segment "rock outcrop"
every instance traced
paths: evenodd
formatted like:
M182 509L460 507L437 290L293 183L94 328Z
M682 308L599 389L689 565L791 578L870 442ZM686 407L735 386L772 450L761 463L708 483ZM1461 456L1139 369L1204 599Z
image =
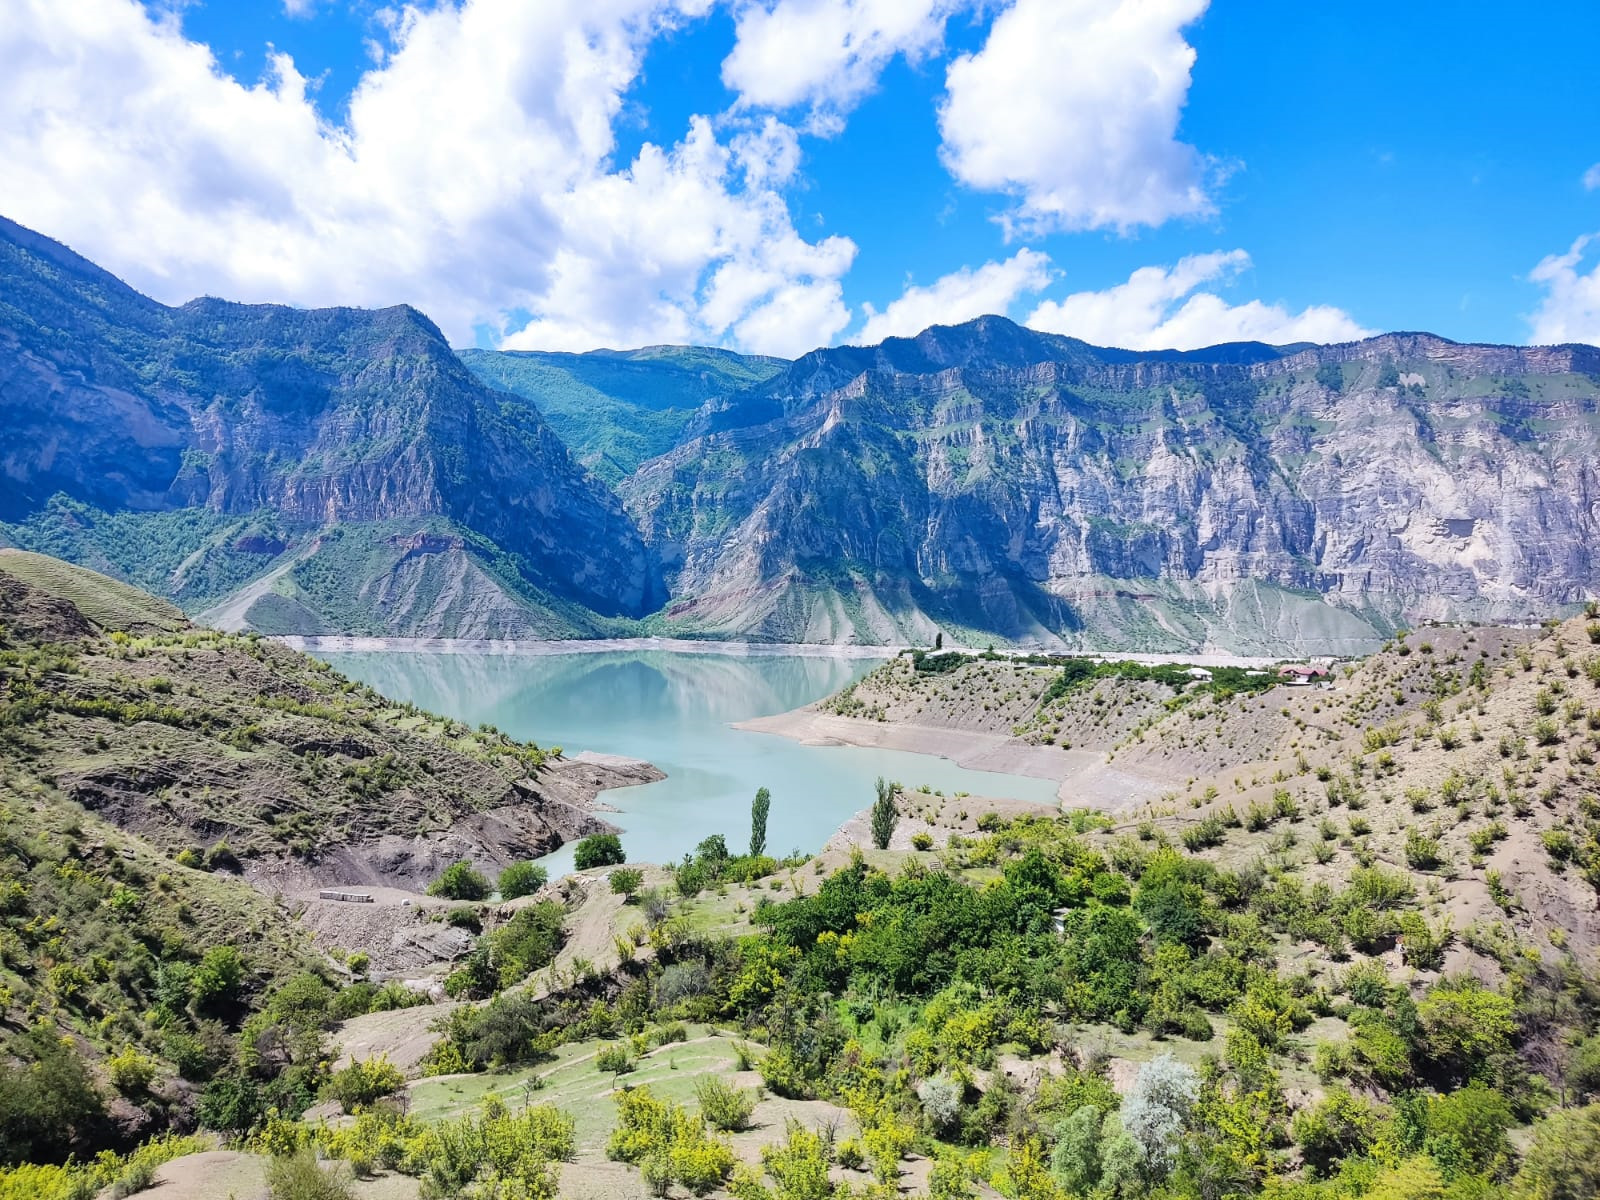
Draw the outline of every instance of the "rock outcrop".
M344 625L358 615L368 627L406 633L386 621L385 596L407 590L407 580L389 578L411 560L395 534L442 538L495 583L476 599L530 612L519 633L544 625L582 630L585 614L638 618L664 600L658 569L614 495L574 462L533 406L479 384L428 319L412 308L303 310L202 299L171 309L144 297L56 243L0 218L0 420L9 432L0 459L0 520L31 524L19 541L104 568L198 609L280 566L287 569L267 615L302 608L323 625ZM358 554L317 560L318 540L328 529L366 528Z
M675 598L667 614L681 626L799 640L928 641L936 628L1050 644L1176 647L1361 649L1396 624L1441 617L1527 618L1568 608L1600 588L1600 349L1467 346L1415 333L1326 347L1225 346L1185 354L1110 351L986 318L873 347L814 351L766 384L705 407L677 449L644 465L621 486L629 509L665 565Z

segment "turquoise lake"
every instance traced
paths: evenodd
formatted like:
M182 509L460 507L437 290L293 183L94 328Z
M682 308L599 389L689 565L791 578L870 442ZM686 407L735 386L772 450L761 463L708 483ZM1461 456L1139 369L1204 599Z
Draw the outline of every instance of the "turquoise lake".
M1058 786L1048 780L965 769L938 757L879 749L805 746L781 736L732 729L730 723L786 711L818 700L869 671L872 661L786 655L752 656L650 650L540 655L393 652L317 653L335 668L387 695L474 725L490 722L513 736L573 753L589 750L647 759L667 774L664 781L606 792L601 799L620 811L605 817L621 827L629 861L675 861L710 833L723 833L735 850L748 844L750 801L758 787L767 786L774 797L769 823L768 853L817 851L842 821L871 802L876 776L941 790L1052 803ZM571 867L570 845L546 859L554 874Z

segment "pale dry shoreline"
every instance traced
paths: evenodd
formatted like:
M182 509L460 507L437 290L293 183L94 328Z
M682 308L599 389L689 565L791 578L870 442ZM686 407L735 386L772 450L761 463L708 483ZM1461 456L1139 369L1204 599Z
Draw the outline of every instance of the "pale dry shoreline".
M388 652L538 656L614 652L661 651L675 653L697 653L737 657L793 656L861 660L884 660L894 657L903 647L850 645L740 642L651 637L600 639L522 640L387 637L343 635L281 635L270 639L289 648L309 653Z
M336 635L276 635L269 639L301 653L394 652L536 656L615 652L660 651L674 653L697 653L738 657L794 656L854 660L889 660L906 651L910 646L813 643L777 643L656 637L581 639L479 639ZM1264 668L1280 662L1283 658L1243 656L1204 651L1192 653L1146 653L1086 650L1051 652L1097 660L1134 662L1147 666L1179 664L1213 668L1219 667ZM976 657L985 652L972 648L950 647L951 651Z
M782 736L809 746L845 745L903 751L942 757L964 768L1057 781L1057 799L1065 805L1116 809L1155 798L1171 785L1170 780L1111 765L1103 752L1034 745L998 734L899 723L889 724L824 713L811 706L775 715L734 723L733 728Z

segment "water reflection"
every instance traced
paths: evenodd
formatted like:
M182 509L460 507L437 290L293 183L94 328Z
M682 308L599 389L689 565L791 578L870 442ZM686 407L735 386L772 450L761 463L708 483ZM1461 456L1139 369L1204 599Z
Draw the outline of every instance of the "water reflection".
M761 785L773 792L768 850L817 849L842 820L871 801L873 779L879 774L916 786L1051 802L1056 786L1049 781L964 769L934 757L874 749L802 746L783 738L731 729L728 723L789 710L824 697L871 669L870 661L795 656L733 657L717 654L646 651L539 656L401 653L319 653L341 672L386 694L474 725L489 722L511 734L574 753L584 749L646 758L668 773L666 781L609 792L603 799L622 811L611 819L624 828L624 845L634 861L675 860L711 832L724 833L733 847L747 839L750 798ZM550 858L553 871L570 866L570 847Z

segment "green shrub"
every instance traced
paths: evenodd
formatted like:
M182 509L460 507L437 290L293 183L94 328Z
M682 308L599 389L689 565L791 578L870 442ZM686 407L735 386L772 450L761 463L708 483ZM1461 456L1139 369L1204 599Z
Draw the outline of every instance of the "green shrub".
M131 1045L106 1060L107 1071L113 1085L124 1096L137 1097L145 1093L156 1076L157 1066L155 1059L141 1053Z
M460 860L451 864L427 889L428 895L461 901L482 901L490 895L490 884L486 877L474 869L468 861Z
M600 1072L614 1075L633 1072L636 1065L635 1060L624 1043L615 1043L602 1048L596 1053L595 1064Z
M587 836L577 844L574 854L574 864L577 870L586 870L597 867L619 865L627 860L618 835L610 832Z
M715 1128L724 1131L738 1131L746 1128L756 1103L756 1097L752 1093L731 1087L719 1079L711 1076L703 1076L696 1083L695 1092L702 1113Z
M339 1102L344 1112L348 1114L359 1106L365 1107L382 1097L394 1094L404 1086L404 1076L385 1056L380 1056L365 1060L355 1060L347 1067L333 1074L324 1088L325 1095Z
M533 894L545 886L548 880L548 870L543 866L533 862L524 861L511 864L500 873L498 884L498 890L502 900L510 900Z
M274 1157L268 1164L265 1172L270 1200L354 1200L354 1194L346 1183L336 1174L318 1164L313 1151L306 1149L291 1156Z
M880 850L887 849L894 829L899 821L896 803L897 785L878 777L875 783L876 798L871 809L870 827L873 845Z
M637 868L620 868L611 872L609 879L609 884L611 892L631 899L641 886L643 881L643 873Z

